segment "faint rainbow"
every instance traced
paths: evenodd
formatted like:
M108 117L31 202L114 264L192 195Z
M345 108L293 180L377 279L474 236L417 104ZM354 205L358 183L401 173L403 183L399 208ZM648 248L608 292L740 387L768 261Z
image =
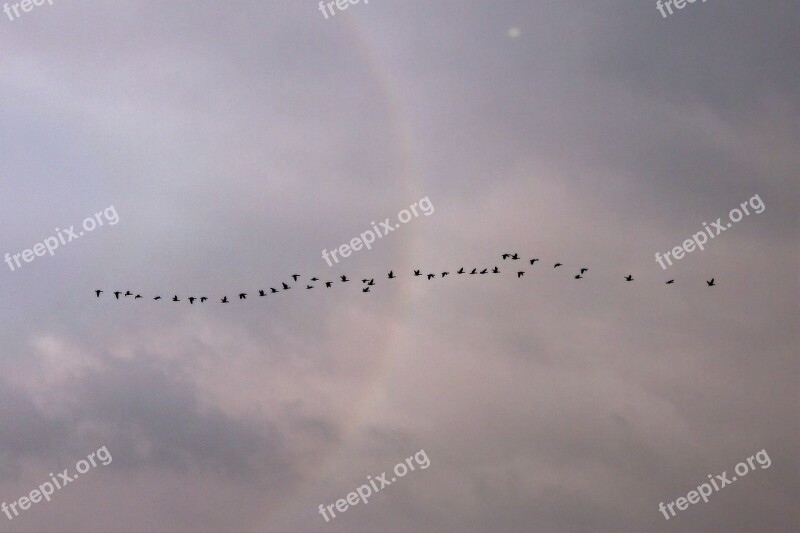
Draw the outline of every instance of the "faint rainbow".
M300 482L293 495L298 496L313 483L312 477L323 476L327 466L334 462L338 452L346 449L376 402L380 399L399 346L399 324L407 309L412 295L410 277L400 276L396 279L398 286L394 292L397 296L390 304L399 312L396 320L387 324L386 333L379 348L372 376L367 380L360 399L355 404L349 423L343 425L341 433L337 435L336 444L313 465L307 465L303 472L309 482ZM359 27L355 17L347 16L338 20L344 27L346 37L353 45L350 49L355 51L367 66L378 94L382 95L390 129L390 137L393 141L395 160L400 162L399 179L404 189L402 196L409 204L397 206L398 211L423 197L414 175L413 152L413 140L410 126L405 120L400 99L393 87L391 77L387 69L381 64L377 55L369 45L365 34ZM411 251L415 243L413 227L409 227L395 238L399 251L397 262L392 267L397 272L411 272ZM291 516L291 512L284 514L287 509L281 509L280 515ZM301 496L298 501L305 500ZM393 216L397 214L386 213Z

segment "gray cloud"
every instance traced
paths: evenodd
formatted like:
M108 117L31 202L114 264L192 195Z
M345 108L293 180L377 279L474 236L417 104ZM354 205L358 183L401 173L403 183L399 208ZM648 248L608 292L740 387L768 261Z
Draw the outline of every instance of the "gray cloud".
M762 5L698 2L663 20L652 2L556 3L372 2L324 20L315 3L231 2L55 2L1 23L0 213L5 251L17 253L113 203L121 220L0 278L4 329L0 334L0 500L11 501L104 444L115 461L5 526L12 531L530 531L793 531L797 529L798 375L798 92L796 6L781 0ZM319 503L329 504L424 447L432 466L411 474L327 524L317 513ZM658 511L659 501L671 501L764 448L773 466L753 473L667 522ZM320 255L427 195L436 209L330 269ZM653 259L757 193L767 205L664 272ZM430 282L408 278L412 268L453 272L461 267L500 267L500 276L458 276ZM250 297L227 306L154 303L151 296L232 296L244 289ZM517 281L518 265L498 258L506 250L543 260ZM335 279L342 272L357 280L349 286L304 290L307 278ZM293 272L305 276L288 292L259 299L256 291L285 282ZM376 276L376 292L364 296L354 287L363 275ZM115 289L139 291L147 300L115 302ZM571 278L581 265L591 268L584 281ZM390 268L402 276L390 284L383 279Z

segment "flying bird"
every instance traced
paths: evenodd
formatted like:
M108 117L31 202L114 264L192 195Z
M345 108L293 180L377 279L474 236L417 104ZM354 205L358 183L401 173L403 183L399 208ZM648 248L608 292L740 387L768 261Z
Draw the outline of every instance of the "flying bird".
M560 266L564 266L560 263L556 263L554 266L554 268L556 268Z
M141 299L142 297L142 296L138 294L133 298L136 299Z
M469 273L472 274L477 274L477 268L475 268Z
M307 285L306 289L313 289L314 287L310 285Z
M363 287L362 292L366 293L370 291L370 290L369 286L368 286L364 288Z
M200 299L201 303L203 303L209 299L206 297L201 297Z
M196 299L195 297L189 297L188 299L190 303L190 305L194 305L193 304Z
M367 279L362 279L362 283L366 283L370 280Z
M270 288L272 294L273 293L278 293L278 290L274 288Z
M522 277L523 276L525 272L524 271L520 271L518 272L517 273L518 279Z
M579 273L578 275L575 275L574 278L577 279L582 279L582 277Z
M97 290L95 291L98 298L101 296L99 295L105 291L103 291L101 290Z
M161 296L158 296L154 297L154 300L160 300L162 299Z
M259 296L264 297L262 296L266 296L266 294L264 290L259 290Z
M327 281L326 283L325 281L325 286L328 288L330 288L332 284L332 282L331 281Z
M714 279L716 278L712 278L710 281L706 281L707 285L710 286L715 286L715 282Z
M117 300L119 299L120 294L122 294L121 291L118 291L114 292L114 294Z
M246 299L247 294L245 293L241 293L238 295L240 300Z
M372 280L371 278L367 284L369 286L375 285L374 281L374 277Z
M124 294L125 297L130 296L134 295L133 294L133 293L129 291L125 291L127 292Z
M285 282L283 284L282 282L283 290L287 290L291 288L292 287L288 286Z
M421 275L420 270L414 270L414 276L419 276Z
M435 277L435 274L428 274L427 277L428 281L429 280Z
M459 274L463 274L464 272L464 268L462 267L456 272Z
M445 272L447 271L443 272L442 271L441 277L445 277L445 276L449 275L449 272Z
M318 278L314 277L310 279L312 280L311 281L315 282L319 280Z
M480 274L486 274L488 270L489 269L482 269L484 270L480 271Z
M341 277L340 275L341 282L346 282L350 281L345 277L347 276L343 275Z
M388 275L389 280L390 279L394 279L395 277L393 273L393 271L390 271Z
M673 284L675 280L673 279L672 279L668 281L667 280L666 284Z
M519 258L518 254L516 253L514 253L511 257L512 260L518 260Z
M587 271L588 271L588 268L581 268L580 271L581 276L583 274Z
M540 261L539 260L538 258L532 258L534 259L530 259L530 264L533 266L536 261Z
M510 257L511 254L505 253L503 254L501 255L503 256L501 256L503 260L505 260L509 257Z
M297 278L301 275L295 274L294 274L291 276L295 282L296 280L297 282Z
M224 296L221 301L221 303L226 304L224 303L229 303L227 297L228 296Z
M497 266L495 266L492 271L494 273L499 273L499 270Z
M629 275L625 277L626 281L633 281L633 279L632 275Z
M178 302L180 301L177 295L175 295L172 300L174 302Z

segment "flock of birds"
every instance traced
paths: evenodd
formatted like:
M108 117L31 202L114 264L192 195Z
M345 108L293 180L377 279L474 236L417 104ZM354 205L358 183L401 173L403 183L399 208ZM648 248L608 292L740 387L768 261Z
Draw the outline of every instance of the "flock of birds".
M475 267L468 273L463 266L455 274L460 275L467 274L471 275L500 274L499 268L495 266L490 271L488 267L479 271ZM269 294L265 288L258 291L258 296L262 297L292 289L286 282L282 282L280 289L269 287ZM143 298L142 294L135 294L130 291L113 291L116 300L125 299L132 296L134 300ZM369 293L371 287L375 286L375 279L362 279L362 293ZM190 296L186 299L192 305L197 301L204 303L210 299L205 296ZM501 253L502 260L521 260L518 253ZM436 273L421 274L421 270L414 270L414 277L425 277L429 280L436 278ZM580 280L589 269L583 266L578 273L574 275L574 279ZM340 283L346 283L352 281L345 275L339 275ZM238 300L247 300L248 293L238 293ZM517 280L525 275L525 270L516 270ZM622 278L627 282L634 281L633 275L629 274ZM715 287L715 278L706 281L708 287ZM331 288L335 281L324 281L325 288ZM388 280L397 278L392 269L387 276ZM541 261L537 258L529 259L530 266L534 266L536 262ZM94 291L98 299L105 291L98 289ZM219 301L223 304L230 303L226 295ZM170 301L177 302L183 301L175 294ZM301 276L293 273L292 278L296 283ZM451 272L445 271L440 273L441 278L448 276ZM562 263L556 262L552 268L564 267ZM321 280L313 276L309 281L315 283ZM675 283L675 279L669 279L665 284L670 285ZM314 289L315 285L306 284L306 290ZM152 299L156 301L162 300L162 296L156 296Z

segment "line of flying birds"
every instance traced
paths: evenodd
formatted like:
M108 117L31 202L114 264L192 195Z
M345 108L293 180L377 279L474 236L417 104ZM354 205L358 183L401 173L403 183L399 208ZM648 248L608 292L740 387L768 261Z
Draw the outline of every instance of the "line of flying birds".
M488 267L479 271L475 267L468 273L463 266L455 274L483 275L488 273L499 274L501 270L496 266L489 271ZM282 287L278 289L270 287L269 292L265 289L258 290L258 296L261 297L292 289L286 282L282 282ZM125 298L132 296L134 300L144 298L139 294L135 294L130 291L115 291L113 293L116 299ZM370 292L370 288L375 285L375 279L361 279L363 285L362 292L366 293ZM204 303L210 299L205 296L197 297L191 296L185 299L192 305L197 301ZM505 253L501 254L502 260L520 260L518 253ZM422 274L420 270L414 270L414 277L425 277L429 280L436 278L436 273ZM577 280L582 279L588 268L582 267L573 277ZM350 282L346 275L339 275L340 283ZM248 297L248 293L238 293L238 300L244 300ZM634 281L633 275L629 274L622 278L627 282ZM324 281L325 288L331 288L335 281ZM397 278L392 269L387 276L388 280ZM715 286L715 278L706 281L708 287ZM526 271L516 271L517 279L522 278ZM541 260L532 257L529 261L531 266ZM99 289L95 291L97 298L104 294L103 290ZM441 279L448 276L451 272L445 271L440 274ZM293 282L298 282L299 274L292 274ZM557 261L552 268L558 268L565 265ZM171 300L177 302L183 301L175 294ZM221 300L222 304L230 303L226 295ZM313 276L309 281L315 283L321 280ZM670 285L675 283L675 279L669 279L665 284ZM315 289L314 285L306 284L306 290ZM152 299L156 301L162 300L162 296L156 296Z

